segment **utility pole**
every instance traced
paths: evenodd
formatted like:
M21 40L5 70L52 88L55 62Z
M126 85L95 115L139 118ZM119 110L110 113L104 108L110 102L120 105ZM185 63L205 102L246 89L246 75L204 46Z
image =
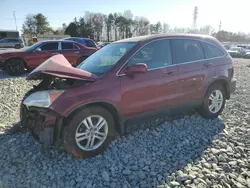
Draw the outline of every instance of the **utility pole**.
M219 27L219 31L221 31L221 29L222 23L220 19Z
M219 42L221 39L221 31L220 33L222 24L221 19L219 25L219 29L218 34L219 32L218 37Z
M18 30L16 20L15 11L13 11L14 21L15 21L16 31Z
M193 16L193 29L196 34L197 24L198 10L198 7L196 6L194 7Z

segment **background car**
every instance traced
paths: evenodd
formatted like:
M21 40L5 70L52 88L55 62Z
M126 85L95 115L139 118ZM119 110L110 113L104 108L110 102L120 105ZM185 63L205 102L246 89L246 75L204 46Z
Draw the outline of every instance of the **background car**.
M75 42L71 41L63 41L59 40L59 41L54 40L52 41L42 41L21 50L9 51L4 50L0 51L0 67L5 70L11 75L19 75L23 74L25 69L30 70L34 69L46 60L52 56L58 54L63 54L66 58L71 64L72 66L76 66L89 56L96 51L96 48L90 48Z
M228 50L233 46L229 44L224 44L226 45L223 45L226 50Z
M241 57L245 54L245 50L241 47L232 47L228 50L227 51L230 55L232 57Z
M102 48L107 45L111 43L109 42L102 42L98 44L99 48Z
M88 38L81 38L75 37L72 37L68 38L64 38L64 40L68 40L77 42L84 45L85 46L93 48L99 49L98 45L92 40Z
M3 38L5 39L1 39L0 42L0 48L12 48L19 49L24 47L23 41L21 39L15 38Z
M250 52L250 45L247 45L245 49L246 54L248 52Z
M237 45L237 47L240 47L245 49L246 47L246 45L240 44L241 45Z
M243 56L243 58L250 59L250 51L246 52Z

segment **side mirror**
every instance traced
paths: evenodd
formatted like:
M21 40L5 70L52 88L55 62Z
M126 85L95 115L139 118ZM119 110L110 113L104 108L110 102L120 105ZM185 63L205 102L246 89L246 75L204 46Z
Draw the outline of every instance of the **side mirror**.
M41 50L42 49L38 47L35 51L40 52Z
M128 75L138 74L147 72L147 65L142 63L137 63L139 64L135 64L128 67L124 70L124 73Z

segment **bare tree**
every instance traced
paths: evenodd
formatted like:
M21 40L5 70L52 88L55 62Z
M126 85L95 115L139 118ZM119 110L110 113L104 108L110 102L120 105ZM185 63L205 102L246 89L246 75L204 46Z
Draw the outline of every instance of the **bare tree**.
M156 32L158 34L162 33L162 29L163 31L162 26L160 22L157 22L155 26Z
M213 27L211 25L207 25L202 27L199 29L199 34L212 35L212 34L214 31Z
M106 19L107 34L107 40L110 41L111 39L111 31L114 24L114 18L113 14L109 14L107 18Z
M167 23L163 23L163 33L168 33L170 27Z
M34 15L30 14L28 14L25 19L25 21L23 25L22 26L22 32L25 34L29 34L30 36L31 37L36 34L36 21L34 17Z
M131 19L132 20L133 19L133 15L131 11L132 10L126 10L125 12L124 10L123 16L127 19Z

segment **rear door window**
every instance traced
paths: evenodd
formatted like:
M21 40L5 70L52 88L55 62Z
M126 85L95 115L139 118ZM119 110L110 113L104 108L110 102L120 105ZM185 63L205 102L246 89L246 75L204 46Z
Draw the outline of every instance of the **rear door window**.
M41 48L41 51L49 51L58 50L58 42L50 42L52 43L47 43L43 45L39 48Z
M74 50L74 44L69 42L62 42L62 50Z
M171 39L172 52L173 58L174 63L177 64L188 62L198 61L201 60L205 59L205 55L202 47L199 41L190 39Z
M224 55L224 52L220 49L217 47L211 44L204 42L202 44L207 58L213 58L220 57Z

